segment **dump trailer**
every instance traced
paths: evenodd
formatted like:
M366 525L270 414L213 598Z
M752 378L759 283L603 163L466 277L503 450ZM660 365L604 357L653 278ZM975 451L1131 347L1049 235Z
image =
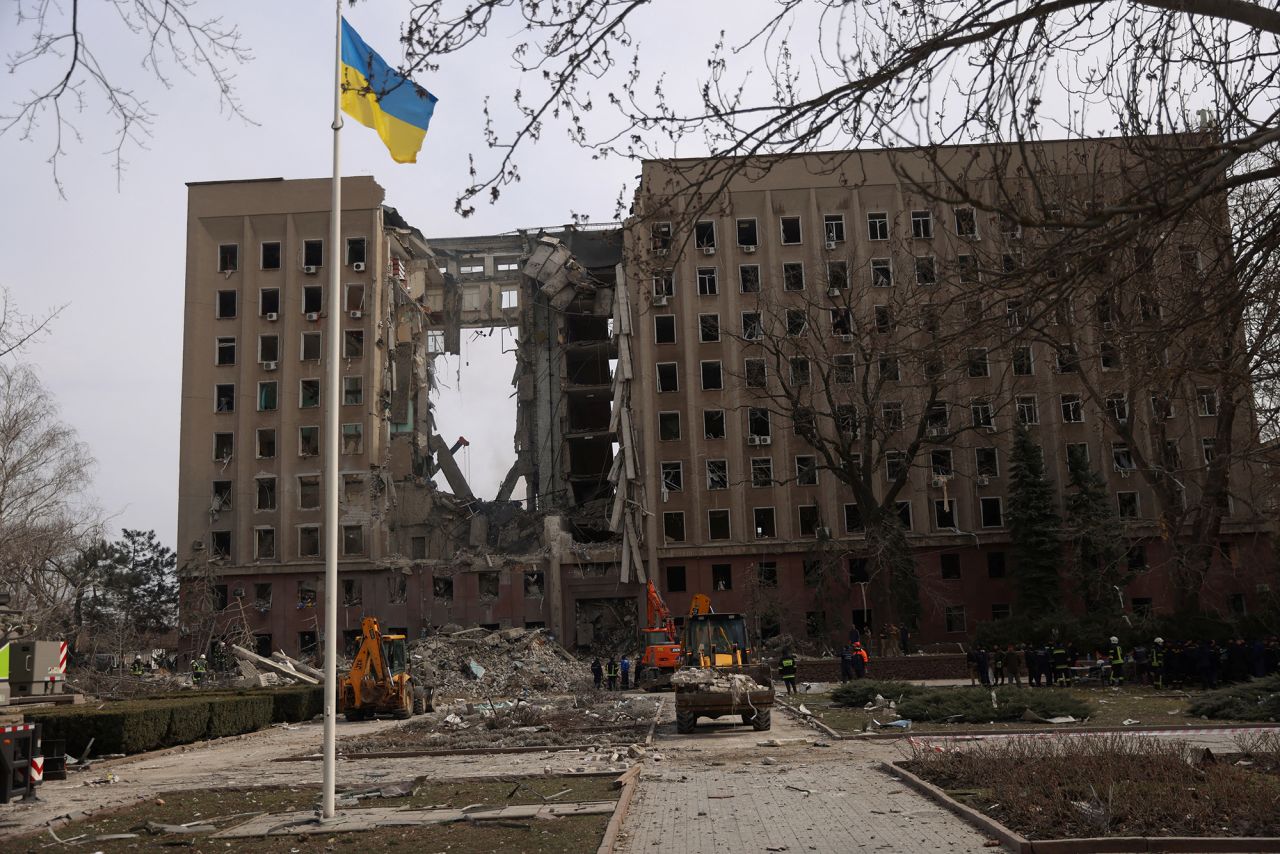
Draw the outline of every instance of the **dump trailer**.
M362 622L362 640L349 672L339 683L339 707L348 721L368 719L381 713L404 719L432 710L431 687L416 685L408 666L405 635L382 635L377 618L367 616Z
M683 664L670 680L675 690L677 729L680 733L692 733L701 717L715 718L728 715L741 715L743 724L749 724L757 731L770 730L774 692L768 665L760 663L756 651L748 644L745 618L743 614L714 613L704 595L696 596L694 607L686 622L682 647Z

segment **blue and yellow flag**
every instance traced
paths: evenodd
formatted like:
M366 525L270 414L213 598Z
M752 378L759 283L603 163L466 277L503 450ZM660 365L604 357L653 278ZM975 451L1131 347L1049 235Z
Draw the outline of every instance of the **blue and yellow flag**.
M435 96L392 68L366 44L344 18L342 22L341 65L341 104L344 111L365 126L376 130L397 163L415 163L437 101Z

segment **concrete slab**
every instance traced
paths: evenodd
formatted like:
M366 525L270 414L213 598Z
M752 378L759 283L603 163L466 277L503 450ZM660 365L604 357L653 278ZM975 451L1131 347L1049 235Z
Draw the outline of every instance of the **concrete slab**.
M411 827L464 821L524 821L559 818L569 816L611 814L617 804L613 801L520 805L491 808L441 809L410 809L377 807L337 810L332 821L319 822L313 810L256 816L246 822L214 834L214 838L243 838L275 835L324 834L365 831L381 827Z

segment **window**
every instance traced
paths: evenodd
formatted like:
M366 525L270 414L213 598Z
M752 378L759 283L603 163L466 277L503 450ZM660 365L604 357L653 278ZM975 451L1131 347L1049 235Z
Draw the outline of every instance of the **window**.
M1113 466L1116 471L1127 472L1134 470L1135 466L1131 451L1128 445L1123 442L1113 442L1112 446Z
M301 341L300 358L304 361L319 361L322 356L322 337L320 332L303 332L301 335Z
M700 362L701 372L701 386L703 390L719 390L723 388L723 383L721 362L717 360L710 360Z
M818 471L815 455L797 455L795 459L796 484L800 486L816 486L818 482Z
M453 579L449 577L434 576L432 580L432 595L434 599L445 601L452 601L454 597L454 588Z
M362 586L359 579L342 579L343 595L343 606L354 606L362 603Z
M663 297L670 298L674 296L674 278L673 271L669 270L661 270L654 273L652 277L652 281L653 297L658 298Z
M1141 543L1134 543L1127 549L1126 558L1126 563L1129 570L1136 572L1146 571L1148 568L1145 546Z
M257 410L261 412L270 411L274 411L278 409L278 383L275 381L258 382L258 391Z
M889 236L888 216L886 212L869 212L867 215L867 223L868 239L872 241L881 241L888 240Z
M771 422L770 413L768 409L760 407L750 407L748 410L748 436L767 437L771 436Z
M304 258L303 262L304 266L313 267L318 267L323 266L324 254L323 239L304 240Z
M934 521L935 529L949 531L957 528L956 513L956 499L937 499L933 501L934 511Z
M994 420L993 407L990 402L983 400L973 400L970 405L972 424L976 428L994 429Z
M1117 502L1118 514L1121 519L1135 519L1139 517L1138 497L1138 493L1130 491L1117 492Z
M879 305L873 306L873 318L876 332L882 334L887 334L893 331L894 326L892 312L889 306Z
M726 460L707 460L705 463L707 486L707 490L722 490L728 488L728 466Z
M342 530L342 554L346 556L363 555L365 550L364 541L364 528L359 525L343 525Z
M1002 236L1011 239L1016 239L1020 237L1021 233L1021 225L1016 219L1006 214L1002 213L999 218L1000 222L999 226Z
M1205 438L1201 440L1202 449L1202 453L1205 464L1211 463L1216 458L1216 438Z
M259 293L259 315L265 317L268 315L278 315L280 308L280 289L272 288L267 289L261 289Z
M303 510L319 509L321 502L321 480L319 476L314 475L298 476L298 509Z
M963 237L976 238L978 237L976 212L972 207L959 207L954 209L956 235Z
M949 477L954 474L953 453L950 449L935 449L930 452L930 465L931 471L934 477Z
M998 528L1003 526L1002 501L1001 497L982 497L979 500L980 522L981 528Z
M650 228L651 234L651 248L656 252L661 253L665 253L669 251L672 241L672 226L670 222L656 222L651 224Z
M299 428L299 456L317 456L319 453L319 428L316 426L304 426Z
M703 410L704 432L704 438L709 439L724 439L726 435L726 426L724 410Z
M1218 415L1218 398L1216 390L1211 388L1197 388L1197 410L1199 415L1209 417Z
M719 319L718 314L701 314L699 317L699 334L701 343L714 343L720 341L720 336ZM673 331L673 343L674 341L674 329Z
M980 477L990 478L999 476L998 449L994 447L980 447L975 449L975 466L976 474Z
M366 239L362 237L347 238L346 243L346 263L349 265L366 263Z
M819 508L815 505L800 505L797 509L799 535L805 537L811 537L815 536L821 524Z
M1150 597L1131 597L1131 607L1135 615L1144 617L1152 615L1153 610L1153 599Z
M1078 372L1080 360L1078 349L1075 344L1062 344L1057 353L1057 371L1060 373L1074 373Z
M237 315L238 292L234 290L222 290L217 292L215 317L219 319L226 319L235 318Z
M260 459L270 459L276 457L276 433L275 429L269 428L265 428L256 430L256 457ZM224 435L230 436L230 434L219 434Z
M988 350L984 348L972 348L968 350L967 367L968 376L972 378L988 377L990 374L988 355Z
M341 425L342 454L358 454L363 453L363 425L359 423L349 423Z
M808 319L805 309L786 309L786 330L788 336L795 337L802 335L807 331Z
M344 332L343 349L343 357L346 359L352 359L361 358L363 354L364 334L363 330L348 330Z
M893 284L892 267L891 260L887 258L873 258L870 263L871 279L872 286L877 287L891 287Z
M1077 394L1065 394L1061 396L1061 413L1063 423L1081 423L1084 421L1083 414L1083 405L1081 395Z
M780 218L781 241L783 245L796 245L802 243L802 239L801 218L794 216Z
M657 390L661 393L678 391L678 376L676 363L657 363Z
M755 218L743 219L736 220L737 240L739 246L748 247L746 246L754 247L758 245L758 233L757 222Z
M235 384L215 384L215 411L219 413L233 413L235 410Z
M715 224L713 221L700 221L695 223L694 231L695 247L702 249L715 249L716 245Z
M1014 376L1029 376L1033 374L1033 361L1032 348L1029 346L1021 346L1013 348L1012 355L1012 368Z
M732 589L732 572L731 565L727 564L713 564L711 568L712 574L712 588L716 591L726 591Z
M427 538L424 536L412 536L410 539L410 557L414 560L423 560L427 558Z
M504 310L513 310L519 308L519 293L517 289L511 288L502 288L500 291L500 307Z
M915 275L917 285L926 286L937 285L937 275L936 260L934 256L917 256L915 259Z
M991 551L986 554L987 569L989 578L1004 578L1006 575L1006 553L1002 551Z
M912 506L910 501L898 501L896 505L899 521L904 530L909 531L913 529L913 519Z
M713 267L699 267L696 274L699 295L718 295L717 268Z
M726 509L708 511L708 540L729 540L731 535L730 520L730 511Z
M742 332L743 338L747 340L757 340L763 337L763 324L760 312L744 312L741 314Z
M895 482L901 477L907 475L907 462L905 453L898 451L885 451L886 478L891 482Z
M276 270L280 268L281 264L281 245L279 241L261 242L260 249L260 265L262 270Z
M684 566L669 566L665 568L666 584L666 589L670 592L685 592L687 583L686 578L686 570Z
M892 433L901 430L904 424L904 414L902 401L887 401L881 404L881 420L883 428L886 433Z
M216 342L215 363L219 366L230 366L236 363L236 337L217 337Z
M754 522L754 535L756 539L776 538L776 524L774 507L754 508L753 512Z
M1107 341L1102 341L1099 346L1100 363L1103 370L1115 370L1121 367L1122 362L1119 350L1113 342Z
M754 358L744 360L744 374L746 387L751 388L764 388L766 384L767 374L766 363L764 359Z
M760 269L758 265L743 265L739 267L740 291L743 293L760 293Z
M1019 396L1015 398L1018 421L1024 425L1035 425L1039 423L1038 411L1036 398L1033 396Z
M255 479L256 489L256 511L273 511L277 509L277 477L259 477Z
M751 479L753 487L769 487L773 485L773 479L772 462L771 458L766 457L764 458L752 458L750 462L751 468Z
M810 384L812 375L810 359L802 357L794 357L790 359L791 380L792 386L804 386Z
M660 465L663 489L669 491L682 491L683 483L682 463L678 461L672 462L661 462Z
M238 244L221 244L218 249L218 272L225 273L229 273L237 271L238 267Z
M214 559L230 559L232 551L232 535L231 531L212 531L210 542L210 556Z
M1179 264L1181 272L1185 274L1195 274L1201 272L1201 261L1200 254L1196 247L1191 245L1180 245L1178 248Z
M213 481L212 488L212 503L213 507L219 510L229 510L233 508L233 482L225 480Z
M991 608L992 620L999 620L1008 619L1012 613L1010 604L1004 603L992 603Z
M878 376L881 381L888 382L895 382L900 380L900 373L899 360L896 355L886 354L878 357Z
M858 505L854 503L849 503L844 505L843 509L844 523L844 529L846 534L857 534L865 532L865 525Z
M315 525L298 526L298 557L320 557L321 542L319 526ZM315 594L312 590L310 604L315 605Z
M948 633L964 633L966 629L965 607L962 605L947 605L944 609L945 628Z
M918 239L931 239L933 236L933 223L931 211L925 210L913 210L910 215L911 217L912 237Z
M1150 401L1153 419L1158 421L1171 419L1173 416L1173 410L1172 403L1168 396L1161 394L1155 394L1150 397Z
M815 426L816 422L813 410L805 405L795 406L792 412L793 433L808 440L815 436Z
M832 382L839 384L852 384L855 380L855 358L853 354L835 354L833 358L831 377Z
M302 379L300 382L300 389L299 404L300 408L311 408L320 406L320 379Z
M1127 423L1128 419L1128 404L1127 399L1123 393L1109 393L1105 399L1105 405L1109 415L1118 423Z
M827 261L827 271L828 289L843 290L849 288L848 262L841 260Z
M363 284L348 284L345 288L345 295L344 310L351 312L362 312L364 308L364 302L365 288Z
M824 231L825 241L829 243L837 243L844 242L845 238L845 227L843 215L824 215Z
M685 542L685 532L684 513L681 511L665 511L663 515L664 534L666 542Z
M275 529L270 527L259 527L254 529L254 556L256 560L272 560L276 558L276 546ZM261 595L262 590L258 590L259 595L256 601L268 605L270 604L270 585L267 584L265 601ZM264 585L258 584L256 588L260 588Z
M275 335L260 335L258 341L258 360L261 362L278 362L280 357L279 346L279 336Z
M661 412L659 415L659 439L663 441L669 441L678 440L681 434L680 425L680 414L677 412Z
M654 321L654 327L655 343L660 344L672 344L676 343L676 330L675 317L672 315L655 315L653 319Z
M783 263L783 278L784 290L789 291L802 291L805 285L804 270L803 264L798 262Z
M961 568L960 555L956 553L943 553L939 555L941 579L946 580L961 580Z
M359 376L345 376L343 379L343 405L359 405L363 403L363 388L362 384L363 378Z

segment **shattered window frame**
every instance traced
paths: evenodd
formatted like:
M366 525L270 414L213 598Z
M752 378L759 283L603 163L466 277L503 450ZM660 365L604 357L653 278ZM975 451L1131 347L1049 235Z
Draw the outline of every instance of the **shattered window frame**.
M545 574L540 570L527 570L522 573L523 579L523 594L525 598L544 598L545 594Z
M797 505L797 529L799 536L807 538L816 537L819 528L823 527L821 515L820 506L815 504Z
M234 290L219 290L216 295L215 306L215 319L233 319L237 317L238 313L238 291Z
M732 539L732 531L730 511L726 509L710 509L707 514L708 536L708 541L726 541Z
M297 475L298 493L297 510L321 510L321 491L322 483L320 475Z
M785 246L803 244L802 218L798 216L779 216L780 240L781 244Z
M824 226L824 236L826 242L837 243L841 243L845 242L845 223L843 214L827 214L823 216Z
M1140 512L1139 495L1137 491L1131 491L1125 490L1116 492L1118 518L1125 520L1140 519Z
M717 592L733 590L733 581L732 564L717 563L711 565L712 583L713 590Z
M719 317L718 313L704 313L699 315L699 337L700 343L718 343L720 340L720 332Z
M218 510L233 510L234 483L230 480L214 480L212 483L212 506Z
M278 453L277 440L277 432L275 428L258 428L256 432L255 445L255 458L260 459L275 459ZM263 453L269 449L270 453Z
M303 524L297 526L298 537L297 546L297 553L299 558L321 557L322 543L319 524Z
M279 401L278 382L273 380L258 382L257 411L262 412L276 411L279 407Z
M305 331L300 334L300 361L321 361L323 353L323 342L322 333L318 331Z
M652 290L653 297L665 297L669 299L674 298L674 270L670 269L654 271L651 278Z
M1000 476L999 451L996 446L982 446L974 449L975 453L975 471L977 475L991 478Z
M704 438L709 440L726 439L727 424L724 409L703 409ZM714 429L718 423L718 432Z
M233 547L232 531L228 530L210 531L210 559L215 560L231 560Z
M921 210L917 209L910 212L910 216L913 238L918 239L932 239L933 235L933 219L931 210Z
M259 291L259 316L264 318L270 314L279 315L280 311L280 289L276 287L262 288Z
M757 294L761 292L761 284L760 265L756 264L744 264L739 266L739 273L740 293L746 294L753 293Z
M260 269L265 271L270 270L278 270L281 268L282 248L280 241L262 241L260 244Z
M275 528L270 526L254 526L254 559L259 561L266 560L275 560L277 556L277 550L275 532ZM270 599L268 594L267 604L269 604Z
M727 490L729 486L729 472L727 459L709 459L705 461L706 489L710 491Z
M750 459L751 477L751 485L755 488L768 488L774 485L772 457L756 457Z
M745 311L741 313L741 333L744 340L751 341L758 340L764 337L763 324L763 317L761 313L757 311Z
M685 527L683 511L663 511L663 533L665 542L670 543L685 542L687 535Z
M855 503L845 503L843 506L843 514L844 532L847 534L861 534L865 533L865 523L858 505Z
M317 378L300 378L299 383L299 409L319 408L321 404L321 380Z
M1076 393L1070 394L1061 394L1060 399L1061 416L1063 424L1075 424L1084 423L1084 411L1082 394Z
M695 248L702 249L710 248L714 250L717 246L715 221L711 220L701 220L694 223L694 242Z
M810 359L801 355L800 357L791 357L790 362L791 381L792 385L797 387L810 385L812 382L812 365Z
M872 287L883 288L892 288L894 283L892 258L871 258L869 265Z
M698 294L701 296L713 296L718 295L718 268L714 267L697 267L696 272Z
M658 393L677 393L679 389L678 362L659 362L656 366L655 376Z
M802 292L805 288L805 270L803 262L783 262L782 269L783 290L789 292Z
M454 601L455 595L455 590L454 579L449 576L433 575L432 582L432 599L450 602Z
M342 556L360 556L365 554L365 541L364 526L346 524L342 525Z
M303 285L302 292L301 313L305 315L310 314L321 314L324 310L324 288L320 285Z
M664 411L658 413L658 434L659 441L679 441L681 437L680 413L676 411Z
M735 223L737 242L739 247L755 247L759 245L758 223L756 218L752 217L750 218L737 218Z
M1013 348L1011 358L1012 372L1014 376L1034 376L1034 352L1031 346L1027 345Z
M280 354L279 335L275 334L260 334L258 337L258 361L261 363L280 361Z
M775 507L753 507L754 539L773 539L777 537L777 529Z
M845 290L850 287L850 282L848 268L848 262L845 260L828 260L826 263L828 289Z
M222 273L233 273L238 271L238 254L239 246L235 243L218 244L218 263L217 272Z
M315 239L306 239L303 243L303 266L316 267L324 267L324 240L317 238Z
M705 391L715 391L724 389L723 368L721 360L700 360L700 375L701 389Z
M346 264L350 266L356 263L367 263L367 239L361 235L356 237L347 237L345 243L345 252Z
M797 486L818 486L818 468L816 455L796 455L794 459L795 475L795 482Z
M746 358L744 362L744 384L746 388L762 389L767 386L768 377L767 362L762 358Z
M874 242L887 241L889 238L889 219L887 211L869 211L867 214L867 230L868 240Z
M255 477L255 510L260 511L274 511L278 509L278 478L273 475Z
M363 424L358 422L343 423L341 429L342 455L357 455L364 453L363 440Z
M364 330L344 330L343 353L343 357L348 360L362 358L364 351Z
M677 338L676 317L670 314L653 315L654 329L654 343L660 345L678 343Z
M365 294L366 289L364 284L360 283L346 283L344 290L344 309L348 312L364 312Z
M785 324L787 337L799 337L804 335L808 332L809 324L809 318L806 310L802 308L788 308L785 312Z
M235 383L215 383L214 402L215 412L221 414L231 414L235 412Z
M363 404L363 377L360 375L348 375L343 377L343 405L359 405Z
M665 461L660 463L660 475L663 489L669 492L678 492L683 490L683 463L679 461Z
M341 578L342 587L343 607L349 607L363 604L362 603L363 586L360 578Z

